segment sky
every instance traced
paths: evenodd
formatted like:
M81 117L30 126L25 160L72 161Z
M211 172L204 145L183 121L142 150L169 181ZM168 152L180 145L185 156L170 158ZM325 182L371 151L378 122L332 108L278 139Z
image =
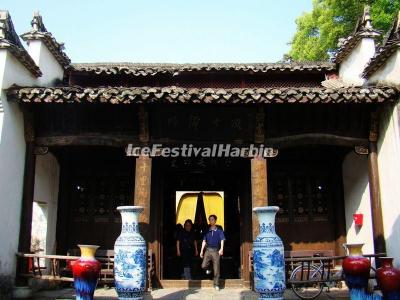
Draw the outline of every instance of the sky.
M16 30L19 35L29 30L34 11L39 11L47 28L59 42L64 42L66 52L73 62L120 62L153 63L228 63L275 62L281 59L290 49L290 42L296 30L295 19L303 13L312 9L312 0L203 0L199 1L189 0L74 0L65 1L42 0L1 0L0 9L7 9L10 13Z

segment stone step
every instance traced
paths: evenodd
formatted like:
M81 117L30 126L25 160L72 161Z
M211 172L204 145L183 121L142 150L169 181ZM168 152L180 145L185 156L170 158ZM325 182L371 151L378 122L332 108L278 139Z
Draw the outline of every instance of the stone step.
M194 288L213 287L213 281L211 280L162 280L160 281L162 288ZM220 284L221 288L248 288L249 284L240 279L225 279L227 280L222 279L221 281L220 279Z

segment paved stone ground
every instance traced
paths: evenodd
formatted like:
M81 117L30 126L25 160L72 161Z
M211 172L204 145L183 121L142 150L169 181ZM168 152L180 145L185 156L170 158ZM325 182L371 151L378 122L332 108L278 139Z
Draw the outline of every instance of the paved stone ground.
M145 300L155 299L170 300L179 300L183 299L188 300L221 300L225 299L234 300L254 300L258 299L257 294L247 289L237 289L229 288L216 291L211 288L192 289L172 288L167 288L165 289L161 289L155 290L145 295ZM35 300L54 300L75 299L73 289L59 289L61 290L44 291L36 293L32 299ZM316 300L345 299L349 299L347 289L331 289L331 292L328 293L324 291ZM118 299L114 289L100 288L96 290L95 296L95 300ZM292 300L299 299L288 289L285 293L284 299L288 299Z

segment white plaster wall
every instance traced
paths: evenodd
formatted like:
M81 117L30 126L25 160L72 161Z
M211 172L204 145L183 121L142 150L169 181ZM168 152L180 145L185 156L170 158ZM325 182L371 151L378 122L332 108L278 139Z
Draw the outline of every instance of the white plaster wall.
M32 58L39 67L43 74L42 76L37 79L37 84L41 86L53 86L59 80L63 80L63 69L42 41L38 40L34 40L29 42L28 52Z
M46 204L47 207L45 215L47 221L46 244L46 248L45 250L46 254L56 254L56 234L57 214L58 200L59 180L60 168L57 160L53 154L48 153L45 155L40 155L36 157L35 176L34 201L39 203Z
M23 180L25 157L25 145L23 119L22 114L17 104L12 102L7 101L4 89L8 88L14 83L22 85L34 85L35 79L27 69L22 65L6 50L0 48L0 138L0 218L2 225L0 229L0 274L15 275L15 254L18 248L18 244L20 220Z
M374 253L373 239L371 213L370 198L368 178L368 160L367 156L361 155L360 156L353 152L347 154L343 163L343 179L344 189L345 209L345 213L347 236L347 243L364 243L363 250L364 253ZM361 213L364 215L363 226L355 226L353 219L353 213Z
M375 41L371 38L363 38L353 50L349 56L340 64L339 69L339 77L344 81L350 84L359 85L364 85L365 80L361 75L365 67L369 61L375 54Z
M400 245L400 141L399 118L399 105L395 106L387 106L381 115L380 134L378 145L378 159L381 193L381 199L383 218L385 236L388 255L395 258L394 264L400 268L400 253L399 249Z
M386 61L386 63L379 68L369 79L368 82L372 84L398 85L400 84L400 48Z

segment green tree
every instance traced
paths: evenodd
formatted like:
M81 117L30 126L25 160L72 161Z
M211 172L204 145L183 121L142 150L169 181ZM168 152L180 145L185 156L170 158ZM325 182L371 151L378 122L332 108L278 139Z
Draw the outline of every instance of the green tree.
M353 32L359 18L362 15L365 4L369 4L371 8L370 11L374 28L383 32L388 30L393 20L394 16L400 9L400 0L313 0L313 8L311 12L305 13L296 19L297 29L291 43L291 51L284 57L297 61L310 61L327 60L337 47L339 38L345 38Z

